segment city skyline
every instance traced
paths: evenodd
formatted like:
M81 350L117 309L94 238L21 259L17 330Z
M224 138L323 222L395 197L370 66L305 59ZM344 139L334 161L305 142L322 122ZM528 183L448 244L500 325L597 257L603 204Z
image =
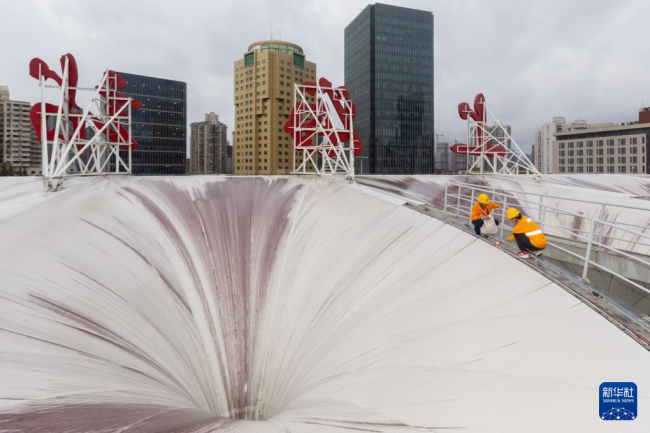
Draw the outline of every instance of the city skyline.
M632 113L650 100L643 78L650 65L650 60L638 55L643 45L643 16L650 11L650 5L643 1L605 2L539 2L535 3L462 1L452 2L414 1L384 3L431 11L435 18L435 44L436 132L444 135L447 141L464 141L465 124L456 114L456 105L479 91L485 92L500 119L513 126L514 139L528 153L536 130L557 115L565 116L568 122L583 118L596 122L619 123L634 120ZM35 103L39 98L38 88L27 74L28 61L34 56L54 61L67 52L74 54L79 61L81 85L94 85L104 69L127 70L136 74L185 81L188 86L188 124L201 119L206 112L217 112L229 127L234 127L232 62L242 55L241 46L252 40L268 39L269 35L301 45L319 67L319 76L326 76L333 82L343 82L344 28L369 2L363 1L298 3L289 1L268 3L226 2L215 4L172 5L162 9L149 2L104 4L88 2L2 2L3 8L11 12L12 17L0 31L2 38L13 42L4 49L4 60L0 67L0 84L11 87L13 99ZM215 26L214 17L231 16L223 26ZM174 18L180 14L187 16L182 21ZM206 48L213 54L204 56Z

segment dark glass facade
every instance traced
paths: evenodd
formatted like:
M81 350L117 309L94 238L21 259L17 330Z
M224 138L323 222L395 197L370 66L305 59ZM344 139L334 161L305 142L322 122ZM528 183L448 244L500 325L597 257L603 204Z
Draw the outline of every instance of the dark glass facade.
M186 173L187 135L187 108L186 83L177 81L119 72L127 83L127 87L119 92L141 101L143 105L140 109L132 111L132 134L138 145L132 156L132 172L136 175L173 175ZM121 157L126 158L126 153Z
M431 12L381 4L368 5L345 29L345 83L357 107L355 127L359 133L364 149L363 155L355 159L356 173L399 174L426 174L434 172L434 107L433 16Z

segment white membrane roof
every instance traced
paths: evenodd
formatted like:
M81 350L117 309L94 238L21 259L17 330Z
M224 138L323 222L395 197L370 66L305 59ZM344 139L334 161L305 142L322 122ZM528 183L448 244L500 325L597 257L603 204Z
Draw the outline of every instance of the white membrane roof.
M115 178L72 178L59 193L43 193L40 180L32 178L0 178L0 431L51 432L207 432L216 430L234 432L527 432L623 432L620 423L600 420L598 409L600 382L628 381L637 383L640 400L638 419L624 423L625 432L650 432L650 353L588 306L518 260L463 231L342 182L306 177L199 177Z

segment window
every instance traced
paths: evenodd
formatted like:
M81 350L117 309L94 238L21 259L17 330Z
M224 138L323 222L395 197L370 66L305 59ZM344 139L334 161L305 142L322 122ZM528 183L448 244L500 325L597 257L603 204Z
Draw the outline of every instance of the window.
M613 139L608 139L607 141L607 145L610 146L614 146L615 144L615 140Z
M573 142L569 142L568 144L568 148L570 149L574 148L574 144Z
M619 164L625 164L626 162L626 157L622 156L619 156L618 159Z
M621 155L625 155L626 153L626 148L624 147L619 147L618 152L619 150L618 154Z
M603 173L604 171L604 167L602 166L598 166L597 168L597 172L599 173Z
M624 166L620 166L619 169L619 173L626 173L626 167Z
M604 145L604 141L602 140L597 140L597 145L598 147L602 147Z
M245 59L244 57L245 63L245 67L252 66L254 63L254 52L250 52L250 53L245 54Z
M293 53L293 65L300 68L304 67L304 56L296 53Z
M559 143L559 149L564 149L565 147L565 143Z

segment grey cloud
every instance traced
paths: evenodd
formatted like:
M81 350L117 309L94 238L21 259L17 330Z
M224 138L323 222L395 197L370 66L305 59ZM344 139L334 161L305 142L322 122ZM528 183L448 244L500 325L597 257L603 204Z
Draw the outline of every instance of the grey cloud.
M647 18L650 14L650 2L643 0L605 1L491 1L469 0L440 1L412 0L389 3L433 11L435 17L436 107L436 130L448 141L464 141L465 127L455 112L458 102L471 101L477 92L484 92L490 105L501 121L512 125L514 138L526 151L530 147L534 131L553 116L564 115L569 120L584 118L588 120L621 122L635 119L642 102L650 105L650 91L647 81L650 59L647 55ZM95 85L105 68L187 81L188 87L189 122L202 119L204 112L218 112L232 131L233 123L233 62L242 56L250 43L272 36L301 44L308 59L317 63L319 75L343 84L343 32L345 27L368 2L359 0L191 1L175 2L115 0L111 2L60 0L17 1L0 0L1 16L9 18L0 29L3 51L0 66L0 84L9 84L13 98L36 102L40 96L35 81L27 75L27 64L32 57L40 57L53 65L63 53L71 52L77 57L82 85Z

